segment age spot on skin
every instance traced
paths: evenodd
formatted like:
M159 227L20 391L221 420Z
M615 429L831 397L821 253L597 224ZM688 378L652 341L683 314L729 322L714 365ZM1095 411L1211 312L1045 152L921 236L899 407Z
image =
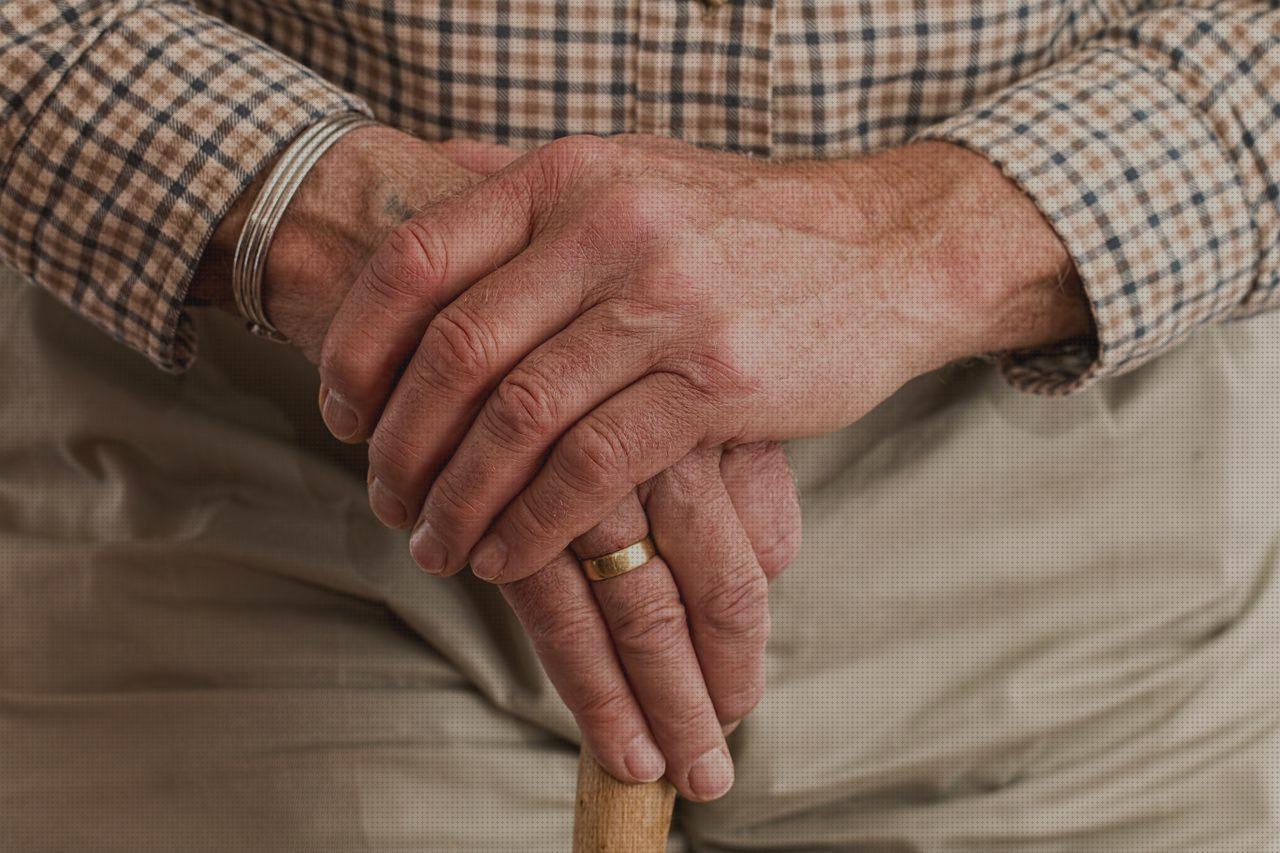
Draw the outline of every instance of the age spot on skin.
M397 222L404 222L409 220L417 213L416 209L405 202L398 193L392 192L386 201L383 210L390 218Z

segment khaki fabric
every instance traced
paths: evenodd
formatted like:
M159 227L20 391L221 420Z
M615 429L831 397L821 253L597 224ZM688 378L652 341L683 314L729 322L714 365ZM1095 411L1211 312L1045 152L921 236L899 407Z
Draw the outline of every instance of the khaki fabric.
M805 547L774 588L769 690L762 705L731 738L740 776L729 797L708 806L681 805L674 844L707 851L1234 852L1276 850L1280 751L1280 514L1280 316L1205 331L1134 373L1057 401L1017 393L988 364L963 365L918 379L852 429L789 448L804 502ZM416 571L401 534L380 528L366 507L361 452L328 439L315 411L315 372L292 352L251 338L227 317L199 316L202 359L185 378L167 376L8 272L1 283L0 444L0 851L547 851L568 849L576 752L574 727L497 592L464 576L443 582Z

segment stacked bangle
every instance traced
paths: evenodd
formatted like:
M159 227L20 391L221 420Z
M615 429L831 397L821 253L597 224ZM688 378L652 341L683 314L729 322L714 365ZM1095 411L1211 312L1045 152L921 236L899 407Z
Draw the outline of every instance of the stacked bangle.
M278 342L288 341L271 323L265 314L262 299L262 281L267 253L276 230L289 204L305 177L320 158L337 140L350 131L376 122L360 113L346 112L326 117L300 134L281 156L251 207L235 248L232 276L232 289L237 306L253 333Z

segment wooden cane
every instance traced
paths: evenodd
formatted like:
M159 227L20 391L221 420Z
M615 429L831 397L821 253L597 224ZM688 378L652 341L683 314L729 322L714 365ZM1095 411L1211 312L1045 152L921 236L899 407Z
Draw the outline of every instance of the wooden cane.
M666 847L675 799L675 790L665 779L643 784L628 784L617 781L597 763L584 746L580 754L573 838L572 853L663 853Z

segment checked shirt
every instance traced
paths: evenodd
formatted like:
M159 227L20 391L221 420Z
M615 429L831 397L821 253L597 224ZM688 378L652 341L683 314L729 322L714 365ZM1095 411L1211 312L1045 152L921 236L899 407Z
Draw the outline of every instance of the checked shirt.
M464 136L530 148L566 134L654 133L763 158L848 157L926 137L959 143L990 158L1029 194L1064 241L1079 271L1096 320L1097 339L1000 357L1005 376L1019 389L1060 394L1132 369L1207 323L1245 316L1280 305L1280 0L729 0L719 7L689 0L5 0L0 9L0 257L164 370L182 371L194 358L195 343L185 311L186 292L204 245L226 209L273 156L305 127L331 112L356 108L428 139Z

